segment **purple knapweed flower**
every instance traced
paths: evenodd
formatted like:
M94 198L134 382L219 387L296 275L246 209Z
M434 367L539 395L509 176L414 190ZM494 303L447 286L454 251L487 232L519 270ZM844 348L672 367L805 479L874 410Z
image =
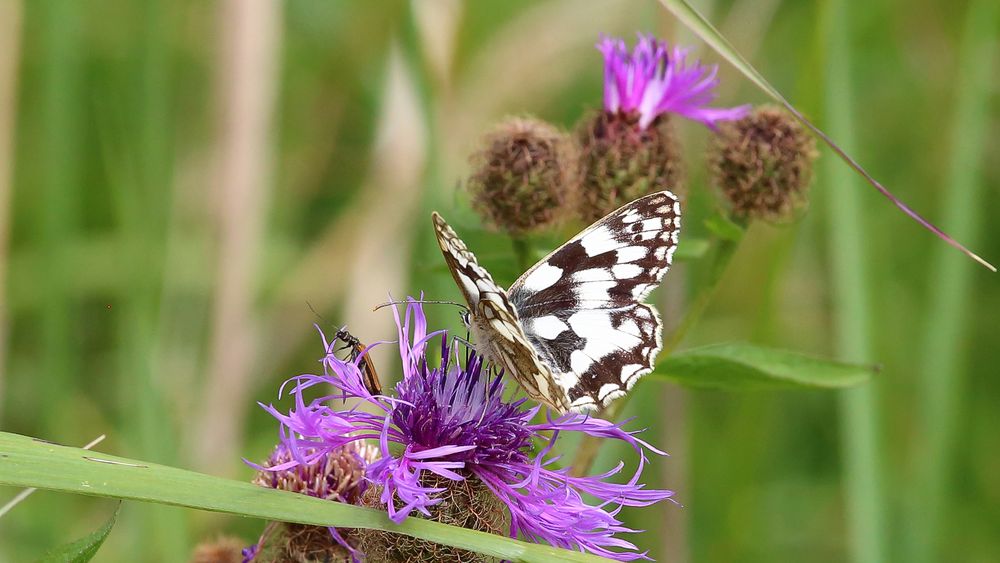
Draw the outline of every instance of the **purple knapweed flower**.
M716 121L740 119L750 111L749 105L732 108L706 108L716 97L714 90L718 83L717 75L718 65L702 66L699 60L687 65L688 49L675 46L671 49L666 42L658 41L651 35L639 34L637 43L630 54L623 40L604 36L596 46L604 55L605 66L604 89L604 107L607 112L639 113L639 128L645 129L658 116L664 113L675 113L715 129Z
M292 454L292 459L274 470L312 462L316 457L358 441L378 442L382 457L368 465L366 477L381 488L381 499L391 519L400 523L414 512L430 515L428 508L447 501L441 482L480 479L510 510L510 535L625 561L647 557L636 546L615 534L635 532L616 518L621 506L646 506L672 496L672 491L648 489L639 481L648 451L664 454L617 424L573 412L538 423L531 422L540 407L526 408L524 399L507 402L503 378L490 376L476 352L464 350L443 331L428 333L421 305L411 300L401 321L398 311L393 311L399 334L398 349L404 370L394 397L369 393L358 364L334 356L336 343L325 341L324 374L304 374L289 380L295 406L286 414L269 405L261 405L281 422L281 440ZM624 463L605 473L588 477L571 476L569 468L555 466L559 458L551 453L561 432L575 432L625 441L640 455L637 469L623 484L611 480L623 470ZM432 339L440 338L441 366L433 367L427 356ZM334 389L333 393L307 401L304 393L311 388ZM533 440L545 445L534 452Z

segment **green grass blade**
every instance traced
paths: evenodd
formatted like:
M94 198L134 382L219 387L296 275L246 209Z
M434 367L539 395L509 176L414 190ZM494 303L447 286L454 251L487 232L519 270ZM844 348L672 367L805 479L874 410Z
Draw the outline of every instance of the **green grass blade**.
M875 367L822 359L799 353L762 347L746 343L727 343L700 347L674 353L659 363L651 376L670 379L686 386L711 388L735 391L779 387L845 388L867 382L876 371Z
M810 121L800 112L749 63L710 22L685 0L660 0L664 7L672 13L686 26L700 37L753 83L775 101L783 106L825 143L846 163L880 193L911 218L949 244L992 271L997 272L996 267L969 250L909 207L896 197L870 174L829 136Z
M15 434L0 432L0 484L44 489L96 496L151 502L286 522L325 526L379 529L402 534L517 562L595 562L607 560L593 555L524 542L486 533L410 517L399 526L390 520L384 512L261 487L252 484L50 443Z
M40 559L40 563L85 563L91 560L103 544L113 528L120 510L121 503L119 503L114 512L103 526L94 532L80 539L59 547L47 553Z
M912 498L904 541L904 560L919 563L941 560L942 523L949 522L948 487L954 466L957 425L963 412L961 408L963 379L967 349L965 335L969 322L973 294L971 274L952 254L936 249L930 260L929 272L934 272L918 376L921 400L920 417L922 442L916 462L917 479L906 498ZM998 57L998 33L1000 29L1000 6L995 0L974 0L968 7L958 63L957 89L952 127L947 190L943 203L944 224L962 239L975 242L981 230L983 212L981 195L986 187L982 178L989 142L991 75L987 70L995 67Z
M824 159L820 178L828 199L825 206L828 214L826 223L831 265L833 308L833 332L834 348L838 356L853 361L870 361L872 354L870 261L865 193L851 185L856 179L833 159ZM843 454L847 542L851 560L857 563L880 563L886 560L885 498L882 487L876 385L871 385L843 391L840 399L841 439ZM825 27L821 27L820 34L827 39L821 45L826 73L824 84L824 112L832 132L852 151L855 137L852 119L852 72L853 42L850 37L850 8L844 0L828 0L823 12Z

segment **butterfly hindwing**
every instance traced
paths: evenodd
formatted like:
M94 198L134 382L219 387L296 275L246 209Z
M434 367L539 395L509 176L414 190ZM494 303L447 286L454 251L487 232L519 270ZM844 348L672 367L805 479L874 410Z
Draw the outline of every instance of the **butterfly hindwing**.
M470 327L480 353L514 377L531 397L558 410L591 410L603 407L626 392L641 376L650 372L662 344L660 322L656 309L641 302L660 282L672 261L680 226L680 207L677 198L669 192L660 192L637 199L602 218L524 273L506 292L497 284L437 212L433 216L438 242L453 277L468 302L471 315Z
M650 372L662 344L660 321L655 308L641 302L659 283L669 267L677 243L680 224L680 208L677 198L668 192L659 192L636 200L611 213L554 251L524 274L511 286L508 295L518 314L529 342L551 370L556 381L565 391L573 410L601 408L624 393L643 375Z

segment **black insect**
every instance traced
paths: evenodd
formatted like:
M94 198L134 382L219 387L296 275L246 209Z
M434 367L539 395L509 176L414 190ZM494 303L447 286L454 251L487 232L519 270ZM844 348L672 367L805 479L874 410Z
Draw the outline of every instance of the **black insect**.
M336 350L338 352L348 350L348 359L353 362L357 362L361 357L360 365L364 380L365 387L371 394L376 395L382 394L382 389L379 377L373 361L369 354L369 346L364 345L361 341L344 328L336 332L335 338L345 344Z

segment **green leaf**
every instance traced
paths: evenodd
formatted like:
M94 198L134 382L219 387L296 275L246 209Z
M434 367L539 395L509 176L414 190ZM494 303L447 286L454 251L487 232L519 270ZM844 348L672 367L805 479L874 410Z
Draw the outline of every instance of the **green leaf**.
M51 443L0 431L0 485L37 488L81 494L158 503L286 522L323 526L365 528L394 532L515 562L598 562L607 560L593 555L524 542L504 537L416 518L409 518L401 524L395 524L382 511L324 500L285 491L264 488L253 484Z
M731 390L740 390L782 387L843 388L866 383L877 370L874 366L853 364L818 358L795 352L766 348L744 343L727 343L706 346L674 353L657 364L652 376L670 379L687 386Z
M114 512L103 526L94 532L80 539L51 550L40 559L38 563L86 563L92 559L107 538L116 521L121 505L120 501Z
M684 24L689 29L700 37L747 78L776 102L780 104L830 148L850 167L909 217L947 243L994 272L998 271L994 266L960 244L909 207L896 197L855 160L842 149L828 136L786 100L783 95L764 78L709 21L685 0L660 0L661 4Z

